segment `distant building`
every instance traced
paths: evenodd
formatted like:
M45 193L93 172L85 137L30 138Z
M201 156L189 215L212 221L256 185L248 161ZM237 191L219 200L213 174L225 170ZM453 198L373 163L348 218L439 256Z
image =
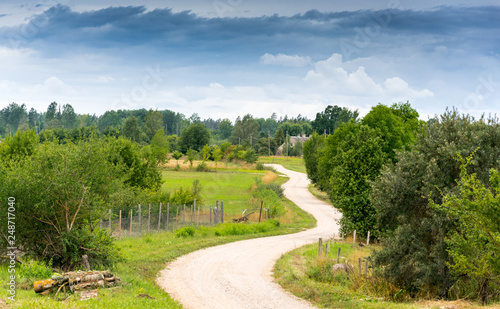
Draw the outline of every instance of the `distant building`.
M290 136L290 145L287 146L290 148L291 148L295 146L297 142L303 143L309 139L312 135L307 136L304 134L300 135L294 136ZM286 141L285 143L279 146L276 152L277 157L278 156L282 155L286 155L286 146L287 148Z

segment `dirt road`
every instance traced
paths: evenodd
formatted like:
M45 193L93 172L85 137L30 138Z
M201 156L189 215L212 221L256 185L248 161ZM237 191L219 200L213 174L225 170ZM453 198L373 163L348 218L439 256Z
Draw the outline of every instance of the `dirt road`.
M307 302L302 300L286 292L277 284L273 282L272 271L274 263L284 253L309 243L316 242L319 237L327 238L338 232L338 226L335 220L342 216L329 205L315 198L308 190L309 181L305 174L288 170L279 165L273 165L276 170L289 176L290 180L283 185L285 196L297 205L314 216L317 221L317 227L300 233L241 241L197 251L179 258L168 265L166 269L160 272L157 282L161 287L187 308L199 309L214 308L231 308L315 308Z

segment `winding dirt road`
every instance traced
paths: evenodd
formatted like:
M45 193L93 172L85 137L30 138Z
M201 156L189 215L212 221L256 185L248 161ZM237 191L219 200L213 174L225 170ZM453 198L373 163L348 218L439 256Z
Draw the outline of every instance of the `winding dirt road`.
M327 238L338 232L339 227L335 220L340 218L341 214L327 204L315 198L308 190L309 181L305 174L288 170L280 165L272 165L276 170L290 177L289 181L283 185L285 196L304 210L312 214L317 219L317 227L300 233L255 239L236 242L197 251L181 257L167 265L167 268L160 272L156 282L186 308L198 309L215 308L219 309L224 308L314 308L311 304L292 295L273 282L272 270L275 263L284 253L309 243L316 242L319 237Z

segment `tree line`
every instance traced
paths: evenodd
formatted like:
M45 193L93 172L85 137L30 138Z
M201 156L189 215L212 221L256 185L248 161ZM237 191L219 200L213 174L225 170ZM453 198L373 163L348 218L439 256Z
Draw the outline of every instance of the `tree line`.
M315 133L304 145L304 158L308 175L312 182L322 190L328 193L333 205L342 212L341 233L352 233L355 229L358 235L370 233L380 241L381 249L374 252L371 257L378 275L386 280L386 284L401 290L398 296L409 297L424 295L431 297L480 299L484 303L491 299L498 299L500 291L500 184L498 171L500 167L500 123L494 117L475 119L468 115L461 115L455 110L448 110L443 114L427 121L418 120L419 114L407 102L390 106L376 105L364 118L341 123L329 136Z

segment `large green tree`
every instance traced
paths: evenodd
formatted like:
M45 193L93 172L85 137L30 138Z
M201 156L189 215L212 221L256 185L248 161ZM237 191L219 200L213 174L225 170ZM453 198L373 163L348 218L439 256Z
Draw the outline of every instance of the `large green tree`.
M458 193L457 182L460 176L460 163L454 158L458 154L463 157L467 157L476 150L472 164L468 166L468 173L475 173L478 180L485 184L488 182L490 168L500 168L500 126L496 120L483 118L476 120L467 115L461 115L455 110L448 111L421 129L416 137L416 141L411 150L401 152L396 155L396 163L383 168L380 176L373 184L371 200L376 210L379 227L384 233L382 249L373 256L377 266L381 267L382 275L392 284L414 295L421 291L437 296L446 297L450 288L455 282L448 265L453 261L449 255L446 240L451 230L456 227L456 222L440 211L429 205L429 198L437 205L443 202L443 195Z
M126 119L123 130L123 135L128 138L136 142L140 142L141 131L138 125L137 119L132 115L130 117Z
M246 114L242 119L238 118L235 124L233 134L229 140L234 144L243 144L245 143L249 145L251 144L251 140L257 142L259 136L258 129L259 131L259 126L258 122L254 119L252 115Z
M147 113L145 117L144 125L144 129L143 130L147 137L150 142L152 138L158 131L159 130L163 129L163 118L160 112L160 111L150 109Z
M184 154L190 149L197 150L195 151L200 152L205 145L209 143L210 139L210 134L202 123L198 123L191 125L181 133L179 144L181 150Z
M350 120L356 120L359 114L357 110L352 111L344 107L334 106L328 105L324 111L317 113L314 121L312 121L312 129L322 135L325 131L328 134L333 134L334 132L340 125L342 123L348 122Z

